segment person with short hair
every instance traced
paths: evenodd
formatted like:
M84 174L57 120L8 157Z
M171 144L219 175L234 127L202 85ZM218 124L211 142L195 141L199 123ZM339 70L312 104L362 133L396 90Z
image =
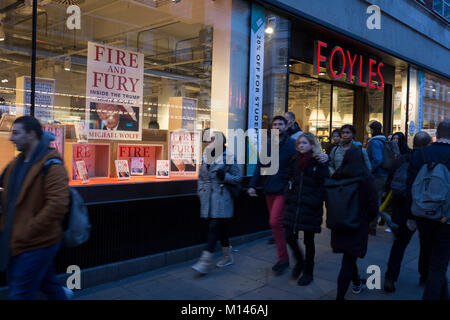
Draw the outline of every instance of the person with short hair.
M393 292L396 290L395 285L398 279L400 273L402 260L406 249L416 229L415 221L407 219L409 218L411 207L406 205L406 192L401 194L392 193L390 204L392 208L392 219L394 223L398 225L398 229L394 233L395 238L391 248L388 263L387 270L385 274L384 289L385 292ZM397 140L402 157L395 161L389 173L386 184L385 192L391 192L391 186L396 172L404 165L408 166L412 156L412 150L407 146L405 134L398 132L392 136L393 141ZM418 269L420 276L420 283L424 283L427 277L429 256L423 249L421 244L418 265ZM414 137L414 152L421 148L428 146L432 142L431 137L427 132L419 132Z
M372 173L374 177L377 188L377 192L380 206L382 202L382 197L388 174L388 171L382 167L383 165L383 152L387 141L386 137L382 133L382 124L377 121L372 121L369 125L372 137L368 140L367 147L367 151L372 168ZM379 216L381 216L381 223L390 222L390 217L386 214L379 215L371 222L370 227L371 234L375 235Z
M447 272L450 256L450 221L444 218L440 221L417 217L413 216L411 212L410 219L416 220L417 227L421 241L422 250L430 254L428 270L428 275L425 283L425 287L422 298L425 300L449 300L448 287ZM410 208L412 204L412 187L419 172L423 165L433 163L443 163L450 172L450 119L446 119L439 123L436 132L436 141L430 145L413 154L408 170L407 187L407 204ZM450 182L446 191L450 193Z
M296 120L295 114L292 112L286 112L284 115L284 116L287 121L287 125L288 129L287 130L287 134L295 141L297 141L297 139L302 133L302 131L298 124L295 120Z
M60 155L56 150L50 148L50 141L54 139L53 134L43 131L39 122L36 118L29 116L24 116L16 119L13 124L10 139L15 145L20 154L9 164L0 177L0 186L5 189L2 195L2 207L4 211L0 219L0 269L7 269L7 283L9 288L8 297L13 300L32 300L39 289L50 299L64 300L73 296L72 290L62 287L55 275L53 260L60 247L63 236L62 222L69 209L70 193L68 183L68 176ZM59 159L62 164L53 164L48 167L44 176L43 169L49 159Z
M295 142L287 133L287 120L282 116L275 116L272 121L272 129L279 129L279 142L272 141L268 140L268 150L271 150L271 143L276 143L279 150L279 168L277 174L264 176L264 191L270 218L269 223L271 227L277 250L277 262L272 268L275 275L281 275L289 266L289 258L286 244L285 233L283 226L284 198L284 189L287 179L288 163L292 156L296 153ZM261 178L261 169L264 166L258 161L247 191L250 197L257 197L256 187Z
M331 142L329 144L326 149L326 152L329 156L333 148L338 146L341 140L340 133L340 129L334 129L332 132Z
M369 125L371 132L372 137L368 140L367 151L372 168L372 173L375 178L378 192L380 197L384 187L386 178L388 174L386 170L382 168L383 162L383 154L384 146L387 141L386 137L382 133L382 124L377 121L372 121Z

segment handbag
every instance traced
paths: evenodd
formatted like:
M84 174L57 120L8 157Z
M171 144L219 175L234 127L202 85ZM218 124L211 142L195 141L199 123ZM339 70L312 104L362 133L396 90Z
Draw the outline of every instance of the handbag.
M326 197L325 201L327 212L326 226L330 229L338 231L346 231L358 229L360 225L359 218L359 194L360 182L364 179L360 176L355 178L337 180L331 179L326 179L324 184Z
M224 184L231 195L233 199L234 199L238 198L242 190L242 183L235 184L225 183ZM227 172L231 167L231 165L227 165Z

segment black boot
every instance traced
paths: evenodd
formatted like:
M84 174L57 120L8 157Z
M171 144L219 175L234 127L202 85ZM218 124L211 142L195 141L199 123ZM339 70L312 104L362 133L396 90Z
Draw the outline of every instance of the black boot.
M293 268L291 273L291 277L295 280L297 280L299 277L303 269L304 264L303 263L303 262L298 261Z
M299 279L297 283L298 283L299 286L305 286L310 284L313 280L313 275L304 273Z
M388 293L394 292L396 288L395 289L394 281L391 280L387 278L385 278L384 285L384 291Z
M304 268L304 260L303 255L297 243L296 242L297 245L291 247L293 254L296 260L296 263L293 268L291 272L291 277L295 280L297 280L299 277Z

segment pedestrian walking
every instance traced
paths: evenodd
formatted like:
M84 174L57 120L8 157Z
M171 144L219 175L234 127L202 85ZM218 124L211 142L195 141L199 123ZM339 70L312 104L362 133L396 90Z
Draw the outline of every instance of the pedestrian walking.
M302 134L302 130L301 129L296 121L296 117L294 113L292 112L287 112L283 115L287 121L287 134L295 141L297 141L297 138Z
M199 170L198 187L197 189L201 208L200 217L208 220L207 248L203 251L199 261L192 268L202 274L207 274L212 270L213 266L212 256L219 239L222 248L223 256L221 260L215 265L218 267L224 267L230 265L234 262L229 241L230 224L234 213L234 203L233 194L230 189L235 187L241 183L241 172L235 160L233 164L227 164L226 139L222 132L216 132L212 135L209 129L209 133L204 134L205 140L208 144L204 151L201 165Z
M285 193L285 197L284 226L286 231L286 240L294 255L296 262L292 270L292 277L297 280L298 285L302 286L306 286L313 280L313 276L315 249L314 239L315 233L320 233L321 229L323 210L324 192L323 187L324 179L328 177L329 173L327 165L319 162L313 157L321 153L321 151L319 143L313 134L307 132L300 135L296 142L296 148L298 152L292 157L289 164L288 175L289 178ZM305 256L298 244L298 231L304 231ZM299 277L303 270L303 276Z
M384 287L384 292L392 292L396 290L395 285L399 276L404 253L416 229L416 224L414 220L409 219L410 214L410 206L406 205L407 183L407 174L412 152L407 145L406 138L403 133L395 133L393 136L393 141L398 141L399 147L402 157L395 162L389 173L386 184L385 192L392 192L391 202L392 212L392 221L398 225L398 229L394 234L395 238L390 252L387 269L385 274ZM420 275L420 283L425 283L427 277L429 258L429 253L424 251L421 244L418 264L418 268ZM419 132L414 137L413 147L415 152L416 151L431 144L431 136L425 132Z
M271 268L276 275L281 275L289 266L289 259L285 237L285 232L283 226L284 196L284 189L287 179L288 164L291 157L296 153L295 146L295 141L287 133L287 120L282 116L275 116L272 121L272 129L279 129L279 142L268 140L269 145L267 150L271 150L271 143L276 143L279 151L279 168L276 174L264 176L264 191L270 216L269 223L271 227L277 250L277 263ZM258 162L249 185L248 194L252 197L257 197L256 187L261 179L261 168L263 167L259 161Z
M289 161L296 152L295 145L296 141L287 134L287 120L282 116L275 116L272 121L272 129L277 129L279 132L279 141L268 141L268 146L267 150L271 150L271 144L275 143L279 153L279 169L275 175L264 175L264 189L269 215L269 223L271 227L277 250L277 263L271 268L275 275L281 275L289 266L289 259L285 236L285 231L283 225L284 201L284 189L288 179L288 169ZM253 176L249 184L248 193L250 197L257 197L256 187L262 179L261 170L264 166L258 161ZM328 160L328 156L322 153L315 157L321 162L325 164Z
M61 157L57 151L50 148L50 141L55 137L50 133L44 132L38 120L30 116L24 116L16 119L13 124L10 139L20 153L5 169L0 179L0 186L5 189L1 196L3 212L0 219L0 270L7 270L8 297L12 300L32 300L39 289L50 299L64 300L73 297L72 291L62 286L56 277L53 265L53 260L60 247L63 236L62 223L69 208L70 194L68 183L68 175L63 164L50 165L44 177L43 168L47 160L56 158L62 161Z
M365 283L365 279L360 278L357 265L357 259L365 257L367 251L368 241L369 222L376 216L378 209L378 205L374 180L367 166L364 162L361 147L352 147L346 151L341 165L332 176L332 179L340 181L347 179L360 178L358 195L357 208L348 208L347 210L356 211L356 219L357 225L356 229L343 230L331 229L331 246L334 253L344 253L337 283L337 300L343 300L347 291L351 281L353 282L352 291L355 294L360 293ZM338 199L328 199L330 207Z
M450 120L446 119L439 123L436 132L436 142L414 153L408 169L408 204L411 204L411 212L416 218L422 249L430 254L428 273L423 294L423 300L449 300L447 272L450 255Z
M382 202L382 198L389 170L394 162L396 160L401 156L397 144L389 141L386 138L382 133L382 124L377 121L372 121L369 125L372 138L368 140L367 151L371 165L372 171L377 189L378 200L380 206ZM371 234L375 235L378 221L380 215L379 214L370 224ZM390 217L386 217L386 215L381 215L381 224L388 222L388 226L391 221Z
M401 132L397 132L393 134L389 140L392 141L398 145L398 150L399 148L400 155L404 155L412 153L412 150L408 147L406 136Z
M333 129L331 142L329 145L326 149L326 152L329 156L333 148L338 146L341 140L340 133L340 129L335 129L334 131Z
M337 146L333 147L330 153L330 159L329 164L330 174L332 175L342 164L345 153L349 148L354 147L362 147L363 156L367 167L371 171L371 166L366 150L363 148L361 143L354 140L356 134L356 130L353 125L348 124L341 127L340 132L341 141L339 142Z

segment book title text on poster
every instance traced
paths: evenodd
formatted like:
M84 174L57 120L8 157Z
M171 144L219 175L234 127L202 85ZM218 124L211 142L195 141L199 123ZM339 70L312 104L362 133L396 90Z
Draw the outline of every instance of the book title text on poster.
M118 49L107 47L97 44L95 44L95 56L94 61L108 64L106 72L97 71L93 71L93 87L90 93L96 95L100 100L105 97L105 101L111 101L109 98L117 99L116 98L127 99L130 101L122 101L120 102L133 103L141 97L137 94L138 84L141 79L129 76L127 73L127 68L138 69L138 54L133 52L125 51ZM113 91L105 91L107 90L115 90Z

